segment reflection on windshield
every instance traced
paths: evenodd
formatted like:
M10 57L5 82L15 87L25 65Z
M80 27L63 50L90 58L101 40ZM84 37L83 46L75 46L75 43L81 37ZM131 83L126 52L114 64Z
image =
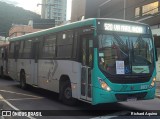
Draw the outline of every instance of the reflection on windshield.
M146 73L150 73L151 69L153 66L153 50L152 41L150 37L146 36L138 35L140 36L129 36L113 34L109 34L111 35L99 35L99 64L101 69L111 74L135 74Z

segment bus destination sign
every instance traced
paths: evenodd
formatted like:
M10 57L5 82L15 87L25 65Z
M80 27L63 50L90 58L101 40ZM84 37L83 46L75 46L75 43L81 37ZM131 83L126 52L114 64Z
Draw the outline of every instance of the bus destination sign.
M121 32L136 33L141 33L139 34L144 33L145 33L144 28L140 26L131 25L121 24L108 23L104 23L104 29L108 31L114 31Z

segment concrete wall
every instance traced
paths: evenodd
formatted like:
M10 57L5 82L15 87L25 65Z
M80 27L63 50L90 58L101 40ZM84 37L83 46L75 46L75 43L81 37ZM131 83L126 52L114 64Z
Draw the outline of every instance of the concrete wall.
M71 22L79 21L82 17L83 16L85 16L86 6L86 0L72 0L72 7L71 18Z

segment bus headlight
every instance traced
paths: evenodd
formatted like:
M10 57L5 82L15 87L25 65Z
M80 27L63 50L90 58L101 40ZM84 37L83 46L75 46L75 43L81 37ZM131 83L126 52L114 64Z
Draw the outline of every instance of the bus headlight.
M155 86L156 78L153 78L152 82L150 86L151 88Z
M109 91L111 91L111 88L106 84L108 83L104 82L101 78L98 78L100 84L102 89Z

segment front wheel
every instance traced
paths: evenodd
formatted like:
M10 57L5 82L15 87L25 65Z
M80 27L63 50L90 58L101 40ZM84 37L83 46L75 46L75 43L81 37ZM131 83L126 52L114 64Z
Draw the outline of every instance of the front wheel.
M26 89L27 85L26 84L26 77L24 72L21 72L20 75L20 86L22 89Z
M72 90L70 82L66 82L63 84L62 91L60 92L62 96L62 98L61 98L63 103L69 105L75 105L76 101L77 100L73 98L72 95Z

